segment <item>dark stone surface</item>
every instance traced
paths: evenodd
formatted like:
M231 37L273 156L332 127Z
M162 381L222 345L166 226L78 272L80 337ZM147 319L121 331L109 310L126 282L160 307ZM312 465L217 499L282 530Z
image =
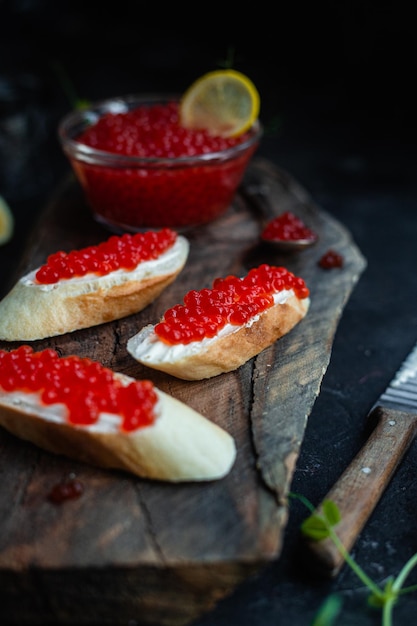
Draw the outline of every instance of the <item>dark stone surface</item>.
M10 286L32 224L68 168L57 142L56 129L59 118L71 108L58 77L66 72L80 97L92 99L130 92L183 90L197 76L216 67L234 49L235 67L251 75L263 98L261 116L267 130L259 153L291 173L310 192L314 200L348 228L369 264L348 302L338 328L331 361L309 421L291 488L317 505L368 436L367 413L417 339L417 160L414 81L417 63L412 12L386 3L374 10L368 2L314 3L306 14L299 8L278 9L278 17L260 2L254 8L254 17L247 10L241 20L226 16L213 5L195 14L170 4L167 18L163 19L160 5L145 10L140 2L120 2L107 11L102 3L44 1L0 2L2 34L0 46L0 193L8 200L17 221L13 240L0 248L0 295ZM246 582L211 613L196 621L192 626L287 626L309 625L328 593L339 592L344 602L338 625L372 626L381 623L380 611L367 608L364 586L346 566L335 581L322 580L306 564L298 529L307 512L301 503L292 500L282 557L254 579ZM353 549L353 556L380 585L390 575L395 575L417 548L415 528L417 492L415 476L417 448L412 446ZM417 593L404 597L394 611L395 624L414 623L417 606ZM417 582L414 571L406 583Z

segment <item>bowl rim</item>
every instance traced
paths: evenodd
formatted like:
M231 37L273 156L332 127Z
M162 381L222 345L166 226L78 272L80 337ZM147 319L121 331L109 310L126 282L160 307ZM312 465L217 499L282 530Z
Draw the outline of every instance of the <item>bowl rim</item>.
M69 131L77 122L80 126L85 121L93 123L97 121L103 111L124 112L138 104L177 101L182 97L178 94L172 93L151 93L147 94L131 94L98 100L83 108L72 110L63 117L58 125L58 137L62 147L67 156L76 160L96 165L119 167L158 166L172 167L229 160L240 153L245 151L260 140L263 134L263 126L258 118L248 131L249 135L246 140L224 150L199 154L192 156L168 157L144 157L118 154L90 147L73 139L68 135Z

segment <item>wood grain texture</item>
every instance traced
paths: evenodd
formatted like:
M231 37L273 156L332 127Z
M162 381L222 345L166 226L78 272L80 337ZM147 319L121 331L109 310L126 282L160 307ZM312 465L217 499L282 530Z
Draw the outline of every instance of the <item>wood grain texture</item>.
M54 347L62 354L77 354L98 360L106 366L138 378L150 378L161 389L182 400L227 430L235 439L238 451L235 465L225 479L208 484L174 485L141 480L126 474L100 470L51 455L0 431L0 458L0 613L5 624L125 624L130 618L143 624L182 625L201 615L253 573L280 556L287 515L287 497L308 418L330 359L332 342L343 308L367 263L343 225L314 204L308 194L291 176L264 159L255 159L248 174L266 186L276 215L284 210L294 210L320 237L316 246L297 254L277 255L259 244L260 218L242 190L221 220L186 233L191 245L189 261L178 279L151 305L138 314L116 322L33 343L34 348ZM311 292L311 307L305 319L291 332L236 371L204 381L186 382L148 369L134 361L126 351L126 340L145 324L155 322L167 308L181 301L186 291L210 286L214 277L230 274L241 275L262 262L283 265L306 280ZM41 264L49 253L97 243L110 235L91 218L75 180L69 178L44 210L14 279ZM53 484L73 473L85 486L83 497L57 506L48 502L47 495ZM344 256L344 268L327 271L318 268L318 259L331 247ZM19 346L2 342L0 348L9 349Z

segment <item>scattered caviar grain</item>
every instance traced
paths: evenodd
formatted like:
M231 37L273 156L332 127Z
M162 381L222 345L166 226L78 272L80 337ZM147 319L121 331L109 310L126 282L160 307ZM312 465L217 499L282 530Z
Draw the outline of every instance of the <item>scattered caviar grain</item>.
M319 259L318 264L321 268L326 269L341 268L344 264L344 260L342 255L331 249L330 249Z
M77 426L87 426L97 422L101 413L105 412L120 416L120 430L129 432L152 424L156 418L154 410L157 399L156 391L151 381L144 380L131 382L124 386L111 370L92 360L75 356L60 357L53 349L46 349L36 353L29 345L24 345L10 352L0 350L0 390L7 392L39 393L39 401L44 405L63 404L67 410L67 422Z
M273 241L293 241L297 240L316 241L318 238L317 234L305 225L303 221L297 216L291 212L286 211L269 222L264 229L261 234L262 239Z
M155 259L173 245L178 235L172 230L166 228L159 231L149 231L132 235L127 233L120 236L114 235L107 240L95 246L91 246L69 252L59 251L49 256L46 263L40 267L36 274L36 282L44 284L52 284L64 279L84 276L90 273L102 275L121 269L127 271L132 270L137 267L139 263Z
M215 336L226 324L243 325L255 316L261 313L274 304L274 294L285 289L292 289L298 298L302 299L309 296L309 291L303 279L296 276L283 267L275 267L264 264L256 268L251 269L245 277L241 278L232 275L214 280L212 287L198 291L192 290L185 295L183 304L176 305L167 311L160 323L155 326L155 332L160 339L169 344L186 344Z
M84 486L82 482L75 478L72 477L60 482L53 486L48 495L47 498L51 503L56 504L60 504L68 500L73 500L79 498L84 492Z

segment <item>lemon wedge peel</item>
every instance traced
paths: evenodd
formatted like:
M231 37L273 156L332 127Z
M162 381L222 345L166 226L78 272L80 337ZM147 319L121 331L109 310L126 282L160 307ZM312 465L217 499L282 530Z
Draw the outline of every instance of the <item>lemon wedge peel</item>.
M197 79L184 93L180 101L179 110L181 123L185 128L194 129L207 129L211 134L225 137L237 137L250 129L258 118L260 109L260 95L253 82L244 74L234 69L210 71Z
M0 195L0 245L7 243L11 238L13 234L14 226L14 220L13 215L8 205L4 199Z

